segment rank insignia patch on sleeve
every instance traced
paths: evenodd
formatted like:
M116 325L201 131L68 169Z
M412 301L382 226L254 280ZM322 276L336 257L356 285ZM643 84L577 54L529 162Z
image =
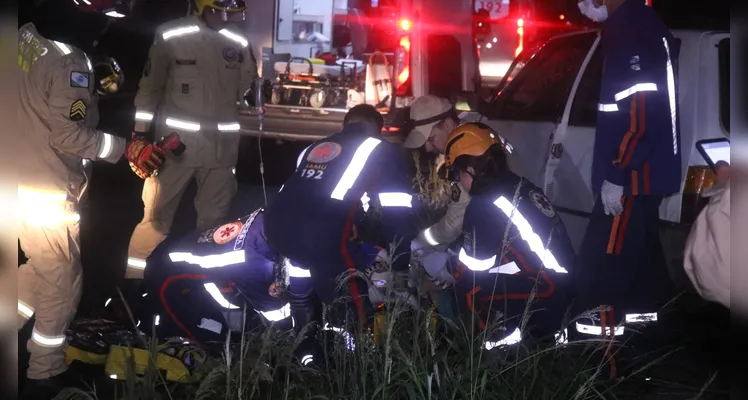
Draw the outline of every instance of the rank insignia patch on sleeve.
M74 121L79 121L85 118L87 108L85 103L80 98L71 104L69 118Z

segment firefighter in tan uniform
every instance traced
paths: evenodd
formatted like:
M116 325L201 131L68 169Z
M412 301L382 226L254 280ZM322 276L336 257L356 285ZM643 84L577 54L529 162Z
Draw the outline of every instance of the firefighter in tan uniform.
M238 105L258 75L256 61L248 42L232 24L244 21L245 3L238 0L196 0L196 14L166 23L158 28L140 84L135 103L136 108L134 136L145 136L152 128L157 138L176 130L188 150L177 159L169 159L157 176L147 179L143 188L144 216L132 235L129 246L126 278L142 279L146 259L168 233L181 198L189 183L195 178L197 185L195 204L198 230L208 229L225 218L238 186L233 171L237 160L239 140Z
M72 2L57 3L49 1L38 10L33 23L24 24L18 31L18 66L19 94L18 171L19 241L28 261L18 268L18 325L19 331L33 315L35 320L28 348L30 354L27 390L45 390L60 380L67 367L64 354L65 332L76 311L81 292L82 275L79 233L79 209L85 197L92 161L99 160L116 163L125 155L139 173L151 174L164 158L158 146L138 140L127 143L125 139L94 129L98 119L92 63L82 48L92 51L94 40L106 29L106 16L77 11ZM87 31L77 29L84 24L88 27Z

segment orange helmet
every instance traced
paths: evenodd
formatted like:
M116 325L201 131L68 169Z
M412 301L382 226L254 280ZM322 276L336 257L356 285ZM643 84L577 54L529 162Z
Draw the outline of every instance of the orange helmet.
M448 137L445 152L445 167L451 167L457 158L463 155L476 156L483 155L489 148L495 144L501 144L499 135L486 125L481 123L464 123L453 130Z

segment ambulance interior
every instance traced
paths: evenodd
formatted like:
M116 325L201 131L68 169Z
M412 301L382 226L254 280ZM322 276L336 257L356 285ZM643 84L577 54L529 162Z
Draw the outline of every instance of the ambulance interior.
M397 0L277 0L273 53L271 61L274 73L271 103L276 106L288 106L296 108L343 110L362 103L374 105L383 112L388 111L395 86L394 80L396 51L400 44L401 21L398 17Z

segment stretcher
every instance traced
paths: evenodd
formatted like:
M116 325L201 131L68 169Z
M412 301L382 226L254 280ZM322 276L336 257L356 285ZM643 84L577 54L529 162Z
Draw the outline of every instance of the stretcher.
M327 106L344 106L347 99L348 90L360 91L364 84L366 69L361 61L355 60L338 60L336 65L319 64L316 60L304 58L295 57L286 62L275 62L274 67L277 78L274 84L270 103L276 105L309 106L316 108L321 108Z

